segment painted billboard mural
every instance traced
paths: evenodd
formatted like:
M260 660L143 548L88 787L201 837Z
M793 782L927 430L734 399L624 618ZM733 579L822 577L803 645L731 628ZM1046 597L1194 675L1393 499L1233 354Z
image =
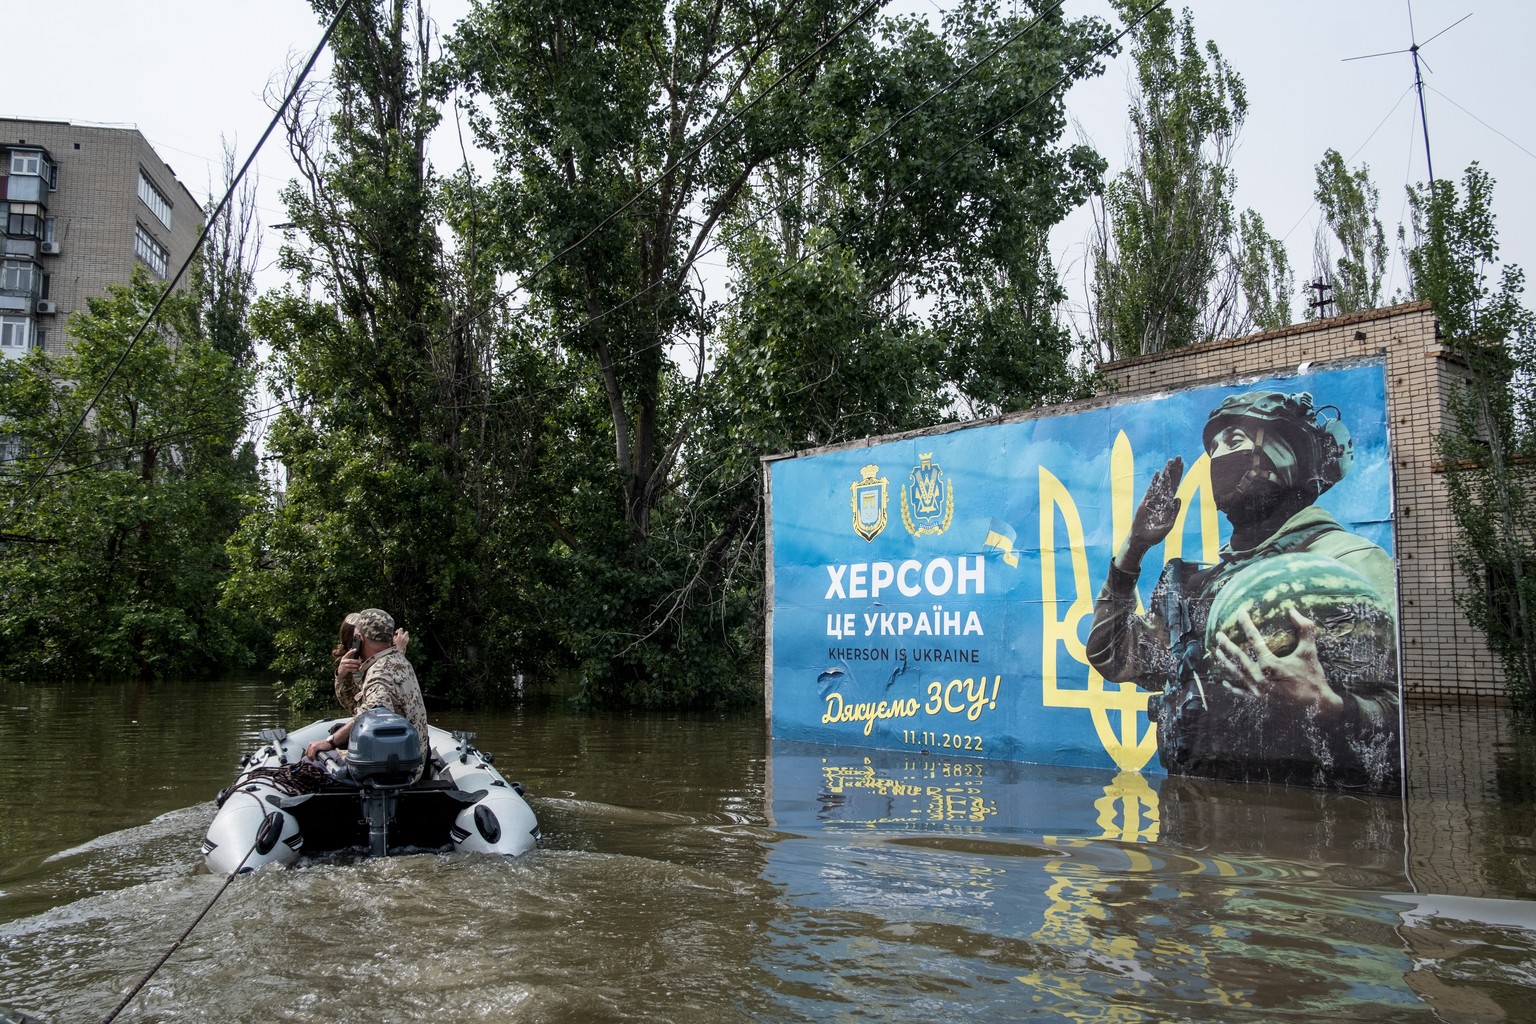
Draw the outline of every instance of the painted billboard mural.
M954 755L1390 793L1401 789L1401 733L1390 469L1383 365L1374 361L1131 400L1031 419L969 426L770 461L772 732L782 738Z

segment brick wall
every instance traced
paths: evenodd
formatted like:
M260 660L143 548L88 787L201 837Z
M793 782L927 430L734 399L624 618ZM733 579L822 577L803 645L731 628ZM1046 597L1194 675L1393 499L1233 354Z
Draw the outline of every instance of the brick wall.
M1121 395L1174 390L1200 384L1232 382L1296 370L1305 364L1369 357L1385 359L1390 442L1394 474L1393 514L1396 537L1404 687L1410 697L1492 699L1503 692L1502 676L1480 633L1470 627L1454 601L1457 590L1466 585L1454 566L1455 526L1438 468L1435 438L1445 427L1448 388L1461 371L1436 339L1436 321L1427 303L1413 303L1111 363L1103 368Z

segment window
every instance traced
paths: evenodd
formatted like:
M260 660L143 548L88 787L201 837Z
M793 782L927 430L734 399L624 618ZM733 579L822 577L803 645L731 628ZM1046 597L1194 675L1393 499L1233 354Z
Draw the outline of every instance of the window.
M37 282L37 277L34 264L30 260L7 259L0 263L0 291L31 295Z
M167 275L169 257L167 250L156 241L142 225L136 225L135 254L153 270L157 276L163 278Z
M33 151L13 150L11 154L10 173L14 175L29 175L36 176L41 174L43 169L43 160L41 151Z
M141 169L139 175L138 196L149 208L166 228L171 227L171 204Z
M20 358L26 354L31 347L33 323L30 317L18 316L0 316L0 355L10 358Z
M44 225L43 208L39 203L23 202L12 202L8 204L8 211L6 226L6 234L12 237L39 238Z

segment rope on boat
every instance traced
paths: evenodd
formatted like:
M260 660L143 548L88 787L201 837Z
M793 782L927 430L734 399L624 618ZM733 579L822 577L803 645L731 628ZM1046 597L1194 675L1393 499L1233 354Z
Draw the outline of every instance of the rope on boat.
M324 771L315 764L302 762L296 764L254 768L239 779L239 788L257 780L288 795L297 795L318 790L326 777ZM181 946L237 877L262 840L259 830L250 847L235 869L231 871L219 889L181 935L120 1002L103 1020L101 1024L111 1024L158 971ZM220 796L220 806L229 797L237 794L238 790L233 787Z
M240 872L260 841L259 835L247 851L240 863L228 876L222 885L203 909L180 936L156 963L132 989L127 993L116 1007L103 1019L102 1024L110 1024L126 1007L182 944L223 894Z
M257 781L261 781L289 796L315 792L321 788L327 777L325 771L315 762L303 761L292 764L266 766L250 769L240 780L240 786Z

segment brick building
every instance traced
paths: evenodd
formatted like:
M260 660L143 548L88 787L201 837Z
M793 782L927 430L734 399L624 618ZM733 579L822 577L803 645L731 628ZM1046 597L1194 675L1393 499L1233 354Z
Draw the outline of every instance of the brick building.
M69 313L86 308L87 298L106 295L108 284L129 282L136 265L162 280L170 277L190 254L203 228L203 209L137 129L18 119L0 119L0 194L6 206L5 249L0 274L0 353L14 359L37 347L59 356L69 348L65 328Z
M1470 627L1455 602L1456 591L1466 585L1454 562L1456 529L1440 473L1435 437L1446 429L1447 394L1462 370L1437 339L1437 321L1427 302L1419 302L1287 327L1283 329L1114 362L1102 367L1122 395L1171 391L1197 384L1218 383L1294 370L1305 364L1364 357L1385 358L1390 439L1393 456L1393 512L1397 551L1403 682L1407 696L1434 699L1492 698L1503 692L1502 675L1481 634Z

